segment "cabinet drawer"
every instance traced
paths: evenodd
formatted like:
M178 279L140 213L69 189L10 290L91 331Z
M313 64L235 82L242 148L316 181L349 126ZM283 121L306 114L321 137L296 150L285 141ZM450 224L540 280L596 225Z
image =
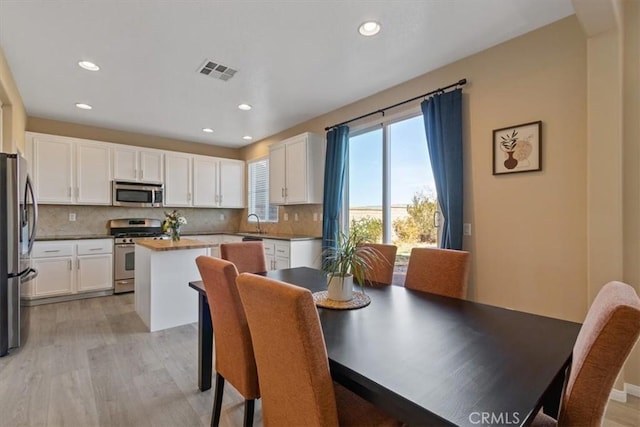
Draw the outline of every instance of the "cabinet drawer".
M280 257L284 257L288 258L290 254L290 245L286 244L276 244L275 247L275 255Z
M73 256L73 243L48 242L35 242L32 252L32 258L45 258L54 257Z
M110 239L97 239L91 240L81 241L77 243L77 255L86 255L99 254L112 253L113 249L113 241Z

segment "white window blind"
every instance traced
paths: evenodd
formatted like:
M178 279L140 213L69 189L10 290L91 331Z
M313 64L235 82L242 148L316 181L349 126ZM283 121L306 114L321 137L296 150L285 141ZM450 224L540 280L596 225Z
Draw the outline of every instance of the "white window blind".
M249 185L248 190L248 214L257 214L261 221L268 222L278 222L278 207L274 205L269 204L269 162L268 158L265 158L254 161L248 163L248 181ZM256 219L252 217L248 220L253 223Z

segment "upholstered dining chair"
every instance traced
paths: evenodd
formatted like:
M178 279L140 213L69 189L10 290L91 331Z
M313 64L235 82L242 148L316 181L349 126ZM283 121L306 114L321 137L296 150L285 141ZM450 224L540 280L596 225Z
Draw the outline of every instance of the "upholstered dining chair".
M222 259L232 262L236 267L239 273L249 272L250 273L262 273L267 271L267 266L264 246L261 241L246 241L248 242L225 243L220 245L220 255Z
M533 426L600 426L613 384L626 359L640 335L640 300L632 287L620 282L609 282L600 290L589 309L574 346L572 363L565 387L557 421L541 412L534 419Z
M470 253L465 251L431 248L412 248L406 274L405 283L405 288L421 291L462 299L466 297L470 262Z
M397 250L397 246L388 244L364 243L358 246L364 248L370 248L370 252L374 261L370 263L372 268L368 269L364 272L364 278L365 284L369 284L374 283L391 285L393 281L393 277Z
M244 421L244 426L252 426L253 420L255 399L260 397L256 364L251 338L244 310L240 299L235 281L238 275L235 265L228 261L206 256L200 256L195 260L199 270L205 287L214 328L216 381L211 426L218 426L220 418L225 381L229 382L245 398Z
M310 290L264 277L245 273L238 277L237 284L249 325L255 353L262 395L262 413L264 426L322 426L355 425L367 426L382 425L398 425L396 421L382 413L374 406L342 387L333 384L329 369L327 354L318 314Z

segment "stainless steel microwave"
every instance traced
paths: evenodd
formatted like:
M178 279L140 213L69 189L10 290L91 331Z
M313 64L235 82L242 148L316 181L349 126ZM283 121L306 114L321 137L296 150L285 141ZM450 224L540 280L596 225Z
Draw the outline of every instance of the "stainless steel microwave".
M119 206L144 207L163 207L163 184L142 183L123 181L113 181L112 186L112 206Z

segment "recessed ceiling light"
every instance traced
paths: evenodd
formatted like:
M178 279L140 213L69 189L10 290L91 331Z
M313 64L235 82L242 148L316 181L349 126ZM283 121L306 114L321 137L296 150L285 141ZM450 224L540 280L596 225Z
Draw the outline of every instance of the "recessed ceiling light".
M84 103L77 103L74 105L78 108L86 110L91 110L92 108L92 106L88 104Z
M250 140L254 139L250 136L246 135L247 136L243 136L242 139L246 140Z
M375 35L380 31L381 27L379 23L375 21L368 21L361 24L358 29L359 33L364 36L371 36Z
M214 132L213 129L209 128L203 128L202 131L206 133L212 133Z
M100 70L100 67L94 63L89 61L79 61L78 64L81 68L91 71L96 71Z
M252 106L248 104L243 104L245 103L237 105L239 106L237 107L242 110L247 111L252 109Z

